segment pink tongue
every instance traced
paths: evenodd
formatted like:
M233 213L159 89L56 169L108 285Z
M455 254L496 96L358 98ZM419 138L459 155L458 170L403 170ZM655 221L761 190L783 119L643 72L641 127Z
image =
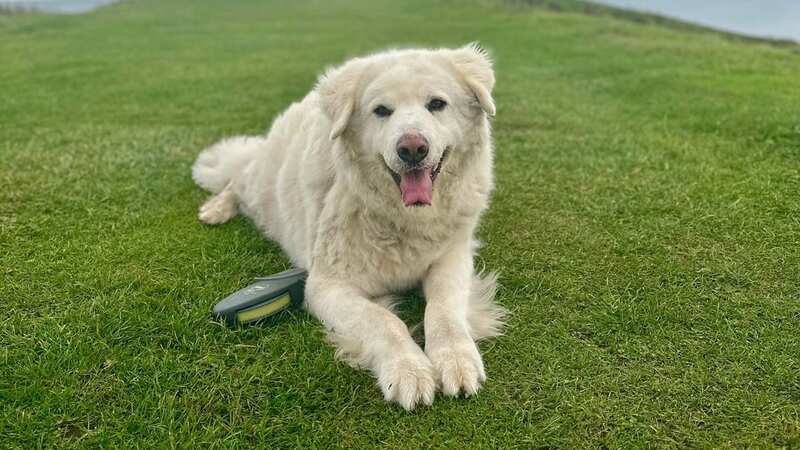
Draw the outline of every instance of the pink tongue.
M400 188L403 200L405 206L410 206L416 204L430 205L432 198L432 190L431 169L415 170L407 171L401 174Z

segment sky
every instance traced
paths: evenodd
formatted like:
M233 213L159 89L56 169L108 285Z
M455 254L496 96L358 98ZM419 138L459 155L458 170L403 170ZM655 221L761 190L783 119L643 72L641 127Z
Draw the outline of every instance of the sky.
M595 0L594 2L641 11L650 12L681 19L685 21L746 35L794 40L800 42L800 0L605 0Z
M800 43L800 0L591 0L597 3L659 14L710 27L752 36L795 40ZM110 3L114 0L0 0L0 5L22 7L31 6L47 11L59 13L82 13L104 4Z

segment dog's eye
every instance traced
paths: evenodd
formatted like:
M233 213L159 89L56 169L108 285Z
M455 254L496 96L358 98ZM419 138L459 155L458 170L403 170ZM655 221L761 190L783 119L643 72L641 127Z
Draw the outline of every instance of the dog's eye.
M444 109L447 104L447 102L441 99L437 98L433 98L428 104L427 106L426 106L428 110L432 112L439 111L443 109Z
M380 117L386 117L390 116L393 112L392 110L383 105L379 105L373 110L374 114L375 114Z

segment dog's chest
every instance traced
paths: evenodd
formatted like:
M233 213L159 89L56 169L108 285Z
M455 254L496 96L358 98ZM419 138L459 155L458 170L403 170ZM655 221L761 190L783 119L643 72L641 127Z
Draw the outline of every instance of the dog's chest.
M327 225L323 224L317 237L314 265L321 267L332 276L341 277L353 282L372 297L415 287L421 282L430 266L448 247L458 224L444 217L437 220L394 221L385 216L358 213L347 217L338 217Z

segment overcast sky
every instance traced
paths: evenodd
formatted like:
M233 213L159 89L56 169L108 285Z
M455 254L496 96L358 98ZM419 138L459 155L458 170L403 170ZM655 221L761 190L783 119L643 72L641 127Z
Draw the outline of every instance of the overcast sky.
M800 0L633 0L598 0L597 3L601 3L676 17L687 21L749 35L790 39L800 42Z

